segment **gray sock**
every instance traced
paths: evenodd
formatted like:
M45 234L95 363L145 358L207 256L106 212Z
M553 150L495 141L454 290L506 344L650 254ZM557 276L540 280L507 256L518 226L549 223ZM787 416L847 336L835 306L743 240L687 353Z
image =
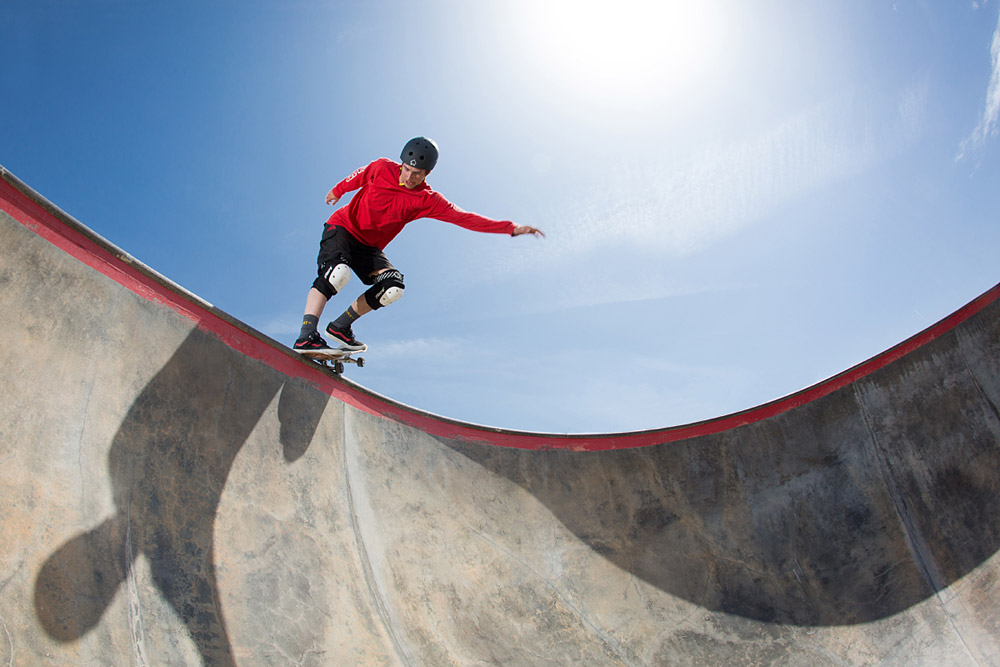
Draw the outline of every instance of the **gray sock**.
M353 306L349 306L347 310L336 319L332 323L334 327L342 329L349 328L354 320L361 316L354 310Z
M310 335L311 333L316 331L319 319L317 316L306 314L304 317L301 328L299 338L304 338Z

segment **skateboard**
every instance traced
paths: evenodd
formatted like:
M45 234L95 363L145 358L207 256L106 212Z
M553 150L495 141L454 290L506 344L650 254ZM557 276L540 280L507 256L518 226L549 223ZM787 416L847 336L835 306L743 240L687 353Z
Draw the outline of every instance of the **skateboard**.
M364 366L364 358L352 356L359 354L367 350L367 346L360 350L348 350L343 348L339 348L323 350L295 350L302 356L308 358L316 362L325 367L330 368L338 375L343 373L345 363L354 363L360 368Z

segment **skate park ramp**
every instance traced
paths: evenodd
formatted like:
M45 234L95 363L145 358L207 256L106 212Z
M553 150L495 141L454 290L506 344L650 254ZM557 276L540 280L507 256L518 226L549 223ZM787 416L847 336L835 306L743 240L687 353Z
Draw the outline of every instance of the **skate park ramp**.
M2 406L0 468L0 664L225 665L999 665L1000 655L1000 287L992 289L938 324L863 364L802 392L720 419L653 431L596 435L546 435L475 426L401 405L322 369L187 292L100 238L2 169L0 184L0 337Z

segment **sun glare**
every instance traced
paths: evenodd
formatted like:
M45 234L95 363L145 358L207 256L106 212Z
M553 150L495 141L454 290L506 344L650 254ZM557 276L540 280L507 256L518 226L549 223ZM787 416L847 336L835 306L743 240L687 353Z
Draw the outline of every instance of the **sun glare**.
M720 61L724 38L724 22L718 4L710 0L526 0L520 7L516 21L524 37L525 55L549 86L579 98L633 104L672 99L691 93Z

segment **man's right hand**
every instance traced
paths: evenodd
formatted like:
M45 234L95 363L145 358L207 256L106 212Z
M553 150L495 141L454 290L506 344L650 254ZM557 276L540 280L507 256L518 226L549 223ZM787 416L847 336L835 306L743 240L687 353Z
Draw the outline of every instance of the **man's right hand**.
M335 205L339 201L339 197L335 195L333 189L327 194L326 199L326 203L329 205Z
M517 236L530 234L543 239L546 235L539 229L530 226L516 225L511 234L513 236Z

